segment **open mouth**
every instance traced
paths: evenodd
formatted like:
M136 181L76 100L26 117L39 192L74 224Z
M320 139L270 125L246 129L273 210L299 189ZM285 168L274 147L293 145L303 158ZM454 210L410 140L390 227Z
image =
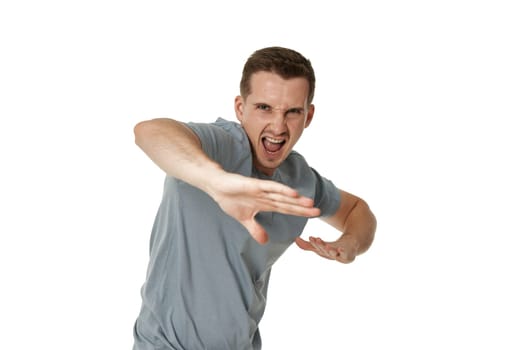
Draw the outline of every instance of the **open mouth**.
M284 145L286 141L283 139L276 139L269 137L265 137L262 139L265 150L269 153L276 153L280 151Z

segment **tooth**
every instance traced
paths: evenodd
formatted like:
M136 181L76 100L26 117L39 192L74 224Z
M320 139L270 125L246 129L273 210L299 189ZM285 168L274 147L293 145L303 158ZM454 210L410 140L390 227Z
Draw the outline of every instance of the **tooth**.
M266 137L268 141L272 142L273 143L281 143L285 141L283 140L279 140L268 137Z

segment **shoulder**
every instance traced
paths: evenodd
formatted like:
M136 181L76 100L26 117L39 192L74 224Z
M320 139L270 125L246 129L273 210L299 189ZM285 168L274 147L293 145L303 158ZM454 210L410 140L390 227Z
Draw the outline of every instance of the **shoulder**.
M296 151L292 151L284 162L280 165L280 171L285 175L292 178L301 177L311 172L311 168L306 160L301 154Z
M333 214L338 209L340 198L338 188L334 185L332 181L326 178L309 165L305 158L299 152L292 151L289 156L280 168L281 172L281 177L284 182L291 187L297 189L301 194L314 199L315 206L321 209L322 216Z
M248 138L243 128L239 123L219 118L214 122L210 123L201 123L189 122L185 124L197 135L200 140L204 152L212 159L221 164L226 171L241 173L249 173L251 170L251 150Z
M230 141L248 145L247 137L241 125L236 122L226 120L222 118L218 118L215 122L209 123L188 122L186 124L199 138L203 142L210 140L218 142L223 142Z
M283 163L279 167L279 177L282 182L291 187L298 189L302 189L302 192L311 194L315 191L316 183L315 175L304 157L299 153L295 151L292 151Z
M227 120L220 118L219 118L211 125L215 125L228 133L234 138L240 142L247 142L247 136L244 130L241 125L237 122Z

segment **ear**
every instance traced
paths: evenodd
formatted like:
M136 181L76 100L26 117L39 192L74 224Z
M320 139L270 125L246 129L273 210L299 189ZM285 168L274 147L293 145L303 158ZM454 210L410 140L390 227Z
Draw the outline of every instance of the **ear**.
M310 124L312 120L314 115L315 107L313 104L309 104L307 115L305 123L305 128L307 128Z
M234 102L234 108L237 119L242 123L243 121L243 115L244 103L244 99L240 96L236 96Z

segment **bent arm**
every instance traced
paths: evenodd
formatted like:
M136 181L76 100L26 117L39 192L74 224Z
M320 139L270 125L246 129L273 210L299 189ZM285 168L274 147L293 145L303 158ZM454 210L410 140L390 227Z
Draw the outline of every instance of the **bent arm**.
M255 215L261 211L272 211L284 214L312 217L320 215L319 209L313 207L314 203L312 199L300 196L297 191L282 184L272 181L256 179L225 171L220 165L207 156L202 148L200 139L183 123L169 119L155 119L148 121L140 122L135 127L135 142L146 154L151 160L170 176L177 178L198 188L206 193L215 200L224 212L240 222L259 243L267 242L267 234L262 226L256 222Z
M339 239L333 242L326 242L318 237L310 237L308 242L299 237L296 239L296 243L302 250L312 251L325 258L338 261L344 263L349 263L355 260L356 256L365 252L372 244L374 237L377 223L374 215L365 201L347 192L340 190L340 194L341 198L339 207L335 214L329 217L323 217L322 219L342 233Z
M340 207L334 215L322 219L342 233L340 241L344 241L355 250L356 255L364 253L371 245L373 241L377 224L376 218L365 201L358 197L344 191L340 190L341 200Z

